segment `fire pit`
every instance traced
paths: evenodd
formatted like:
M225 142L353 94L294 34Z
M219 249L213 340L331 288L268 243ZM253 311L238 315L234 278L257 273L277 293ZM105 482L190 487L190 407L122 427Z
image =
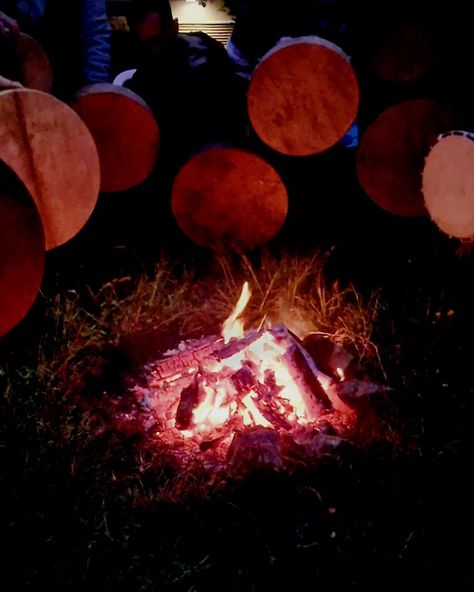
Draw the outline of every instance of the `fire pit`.
M283 466L287 459L296 455L313 458L320 450L338 446L356 420L357 414L353 405L348 404L345 396L383 390L379 385L346 378L345 372L352 362L352 357L342 350L328 362L311 339L302 341L283 325L259 328L245 331L241 317L252 295L246 282L236 306L222 326L221 335L182 341L176 349L168 351L159 359L144 366L141 385L134 385L133 391L143 412L145 427L157 442L179 450L182 460L199 458L209 465L239 467L247 465ZM328 369L325 373L318 366L318 355Z

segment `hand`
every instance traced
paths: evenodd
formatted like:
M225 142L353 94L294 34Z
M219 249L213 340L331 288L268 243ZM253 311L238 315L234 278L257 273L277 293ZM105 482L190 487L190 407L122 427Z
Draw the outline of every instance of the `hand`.
M19 89L24 88L22 84L21 83L17 81L13 81L0 75L0 91L5 90L15 89Z
M14 19L8 16L4 13L0 11L0 36L10 38L17 38L20 32L18 24Z

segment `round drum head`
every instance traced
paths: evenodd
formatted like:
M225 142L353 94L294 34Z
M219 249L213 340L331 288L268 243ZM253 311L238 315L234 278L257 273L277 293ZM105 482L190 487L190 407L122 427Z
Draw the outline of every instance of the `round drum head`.
M452 132L442 136L431 150L426 160L423 175L423 193L426 207L432 219L442 231L451 236L462 239L470 239L474 237L474 135L464 132Z
M390 33L378 46L374 52L373 59L373 66L378 75L383 79L392 82L409 82L419 79L431 72L440 62L439 52L435 45L432 32L423 24L409 26Z
M204 247L234 247L238 249L250 249L268 242L279 232L286 218L288 207L287 191L277 172L267 163L259 157L241 150L230 148L215 148L199 154L191 159L179 172L174 184L172 198L172 210L179 226L188 237L197 244Z
M296 156L304 156L323 152L336 144L346 133L356 118L359 101L359 89L356 75L347 58L340 48L317 37L303 37L276 47L263 58L253 74L248 93L248 109L251 122L257 134L268 146L281 153Z
M448 109L431 100L410 100L391 107L382 113L367 129L362 137L357 156L357 172L360 183L371 199L380 207L395 215L408 216L419 216L426 215L421 187L424 160L439 133L447 130L452 125L453 117Z
M101 190L105 192L119 192L135 186L144 181L153 170L158 154L160 134L157 123L151 111L142 99L130 90L111 84L98 84L87 87L81 91L73 107L89 129L96 143L99 155L101 168Z
M33 90L22 89L0 92L0 158L12 169L22 181L38 207L43 223L47 249L51 249L68 241L82 228L89 218L97 202L100 183L99 159L93 138L85 125L72 109L49 94Z
M16 54L20 76L19 78L23 85L28 88L43 91L48 93L51 92L53 81L53 75L51 65L44 49L34 38L24 33L20 33L16 48Z
M26 315L36 299L41 283L44 269L45 247L43 229L40 217L34 203L28 195L23 185L5 165L0 162L0 326L0 337L4 335L18 324Z

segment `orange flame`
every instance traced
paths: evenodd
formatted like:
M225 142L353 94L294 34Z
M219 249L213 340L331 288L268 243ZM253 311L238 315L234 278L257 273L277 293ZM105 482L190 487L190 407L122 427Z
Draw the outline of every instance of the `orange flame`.
M242 338L244 335L244 323L239 318L244 311L251 297L251 292L249 288L248 282L244 282L240 296L233 310L230 315L223 324L222 329L222 335L224 338L224 343L228 343L233 337Z
M259 426L272 428L271 414L275 414L289 422L304 425L311 423L315 419L313 410L308 407L300 382L295 374L295 370L287 358L289 341L280 340L269 330L254 332L243 348L236 348L236 353L220 360L208 361L209 378L205 377L199 386L200 400L193 411L189 429L181 431L184 438L221 436L223 427L229 422L239 426L239 417L244 426ZM222 335L226 344L232 339L244 337L244 324L240 318L250 300L251 294L248 282L244 282L237 304L222 326ZM251 367L254 379L246 386L233 382L233 376L244 367ZM258 389L254 390L256 384L272 389L272 407L262 407L259 398ZM330 387L330 381L326 384L322 375L320 383L325 390ZM274 382L274 386L267 382L269 375ZM343 378L343 370L338 368L338 375Z

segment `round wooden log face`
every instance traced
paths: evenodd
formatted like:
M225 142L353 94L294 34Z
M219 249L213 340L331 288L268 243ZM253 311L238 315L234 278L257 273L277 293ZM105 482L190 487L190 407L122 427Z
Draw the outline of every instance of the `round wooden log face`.
M16 56L18 64L19 76L19 80L25 87L46 92L51 92L53 81L53 75L51 65L46 53L40 44L32 37L24 33L20 33L16 48Z
M426 160L423 175L423 191L426 207L432 219L442 231L451 236L463 239L472 239L474 235L474 135L463 132L453 132L442 136L431 150Z
M288 155L303 156L320 153L335 145L346 133L356 118L359 100L359 89L356 76L347 58L338 47L316 37L301 41L295 40L287 45L268 53L262 60L253 74L248 93L248 111L254 129L263 142L275 150Z
M20 178L36 203L42 219L46 238L46 248L51 249L65 243L81 229L91 215L97 201L100 183L99 159L93 138L85 125L72 109L50 95L39 91L22 89L0 92L0 157Z
M432 100L409 100L391 107L382 113L367 129L362 137L357 156L357 170L359 181L366 192L377 205L395 215L408 216L419 216L426 215L421 187L424 160L439 134L451 127L453 119L452 112Z
M428 74L440 61L440 56L430 32L426 26L420 24L407 27L389 34L383 42L379 44L374 53L373 60L373 66L378 75L383 79L392 82L408 82L416 80Z
M139 184L147 178L153 169L158 155L160 133L155 119L151 111L140 97L131 91L112 84L96 84L83 89L73 107L88 127L96 143L99 155L101 168L101 190L105 192L119 192L130 188Z
M230 148L214 148L201 153L191 159L179 172L174 184L172 196L172 210L179 226L188 237L197 244L204 247L234 247L238 249L251 249L258 245L265 244L279 232L286 218L288 207L287 191L280 177L272 167L259 157L241 150Z
M11 182L14 175L8 174L9 179L5 182L5 165L0 166L0 333L0 337L4 335L19 323L26 315L36 299L41 283L44 267L45 245L43 229L40 217L34 202L28 197L24 188L17 179Z

